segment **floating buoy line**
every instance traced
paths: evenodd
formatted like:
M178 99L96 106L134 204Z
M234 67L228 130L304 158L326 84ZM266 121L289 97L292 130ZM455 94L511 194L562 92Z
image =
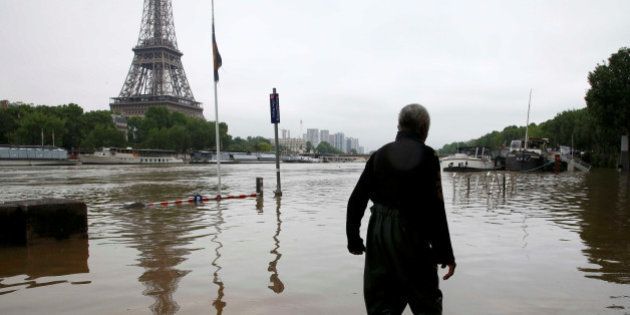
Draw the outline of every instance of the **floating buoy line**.
M197 194L193 196L186 198L179 199L167 201L155 202L148 203L144 206L148 207L152 207L163 206L161 207L174 206L188 204L197 204L206 202L211 201L216 201L232 199L243 199L257 197L260 195L257 193L253 193L249 194L227 195L204 196Z

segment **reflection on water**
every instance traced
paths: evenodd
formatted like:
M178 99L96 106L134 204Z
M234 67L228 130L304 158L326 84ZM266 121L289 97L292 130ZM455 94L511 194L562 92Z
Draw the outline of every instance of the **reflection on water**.
M219 275L219 271L223 268L217 263L221 256L220 249L224 246L218 239L221 234L222 230L222 224L224 223L223 214L223 210L220 202L217 202L217 219L214 225L216 232L210 241L216 244L215 249L214 247L215 257L211 264L215 269L212 282L217 286L217 297L213 300L212 304L216 310L216 314L222 314L224 308L226 307L227 303L223 301L224 295L224 291L225 287L223 281L221 281Z
M132 209L124 213L125 222L121 222L119 232L123 237L122 242L139 251L137 265L145 269L138 279L145 287L143 294L153 298L155 302L149 307L154 313L163 314L173 314L179 309L179 305L173 299L173 294L177 288L179 281L191 271L178 269L177 266L185 260L191 249L185 248L190 242L187 234L199 218L199 212L186 208L157 208Z
M256 206L257 214L263 214L264 204L264 198L262 194L261 194L256 197Z
M280 217L281 213L280 211L281 207L281 197L277 196L276 199L276 218L277 226L276 231L273 237L275 247L269 252L274 255L275 259L270 262L269 263L268 271L271 272L269 288L274 292L278 294L282 293L284 291L285 287L283 283L280 279L277 269L277 265L282 255L279 251L280 246L279 235L281 231L281 227L282 221Z
M630 182L627 174L619 173L612 170L594 173L587 176L585 184L588 188L587 193L588 198L584 201L582 211L583 222L581 226L580 236L587 246L583 251L591 263L600 267L596 268L580 268L589 277L622 284L630 284L630 243L628 239L630 232Z
M528 247L529 228L528 219L545 219L579 234L586 246L582 251L591 263L598 267L578 267L588 277L623 284L630 284L630 181L627 173L619 173L614 170L595 170L587 174L578 173L557 175L541 174L497 173L451 174L453 212L465 215L468 208L474 208L483 204L486 212L483 216L488 223L508 225L508 221L515 225L520 221L522 248Z
M43 239L27 247L0 247L0 295L16 292L22 288L28 289L64 283L77 284L89 284L91 281L79 281L57 280L51 281L41 280L41 278L52 277L64 278L64 276L89 273L88 260L89 254L87 238L71 238L59 241ZM13 277L18 280L7 280Z

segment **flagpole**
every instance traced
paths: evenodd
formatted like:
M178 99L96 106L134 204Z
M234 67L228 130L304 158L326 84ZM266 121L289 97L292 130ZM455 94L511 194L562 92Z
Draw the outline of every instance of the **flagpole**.
M220 154L220 144L219 127L218 104L218 99L217 90L218 80L213 79L214 83L214 92L215 114L215 134L216 150L217 158L216 156L217 168L218 184L217 188L219 197L221 195L221 180L220 159L221 155ZM213 40L214 38L214 0L211 1L212 11L212 24ZM213 52L213 58L216 58L216 56ZM215 68L214 71L218 71ZM213 63L215 62L213 59ZM214 52L214 45L213 50Z
M221 175L220 150L220 146L219 125L218 108L217 85L217 81L214 81L214 88L215 98L214 96L215 104L215 134L217 161L217 165L218 187L218 195L221 195Z
M528 108L526 124L526 128L525 139L524 148L527 149L528 149L528 130L530 114L531 105L532 93L532 89L530 89L529 97Z

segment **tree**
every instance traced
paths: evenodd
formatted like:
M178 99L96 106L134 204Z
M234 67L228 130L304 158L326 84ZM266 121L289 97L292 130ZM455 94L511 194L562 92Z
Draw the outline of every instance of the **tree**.
M65 121L57 117L46 115L39 111L37 111L26 114L20 118L19 126L16 132L19 139L19 144L38 145L42 144L42 133L44 145L52 145L53 139L53 133L55 136L55 145L59 146L63 146L63 138L66 132L64 127Z
M313 147L312 143L309 141L307 141L306 144L306 149L305 149L307 153L310 153L312 151Z
M228 125L224 122L220 122L219 125L219 133L220 143L222 148L229 144L231 140L231 136L228 133ZM214 128L215 124L214 122L210 122L213 128L213 131L215 130ZM215 145L214 137L211 145ZM214 135L215 133L213 132L213 137Z
M616 164L620 147L619 136L630 133L630 48L621 48L618 52L611 55L608 59L608 63L598 64L594 71L589 73L588 80L591 86L585 97L588 111L595 122L593 150L593 159L599 164L612 166Z
M19 102L10 104L9 108L0 110L0 143L40 145L42 129L45 144L52 144L53 130L55 135L55 145L63 146L67 149L79 148L88 150L103 147L121 147L129 145L137 148L169 149L181 152L211 148L215 147L215 122L189 116L176 112L171 112L164 107L150 108L144 117L132 117L127 120L129 144L125 141L124 133L118 130L112 119L112 111L98 111L84 112L80 106L72 103L59 106L36 106ZM248 137L247 141L242 139L243 150L266 152L273 148L268 140L261 137ZM221 145L225 148L233 142L226 123L219 123L219 136Z
M190 137L191 145L192 149L196 150L200 150L205 149L210 147L211 140L214 136L213 127L205 121L201 119L191 119L186 122L186 126Z
M320 154L341 154L342 152L325 141L321 141L316 148L316 151Z
M13 106L6 109L0 109L0 144L11 143L16 143L15 135L15 131L18 127L18 121L19 109Z
M79 146L82 138L84 129L83 130L82 121L83 109L76 104L70 102L70 104L59 106L55 108L56 112L65 122L65 134L63 138L63 144L66 149L70 150Z
M170 128L173 124L172 113L165 107L151 107L144 113L144 120L153 123L155 127L160 128Z
M101 110L84 113L80 118L80 126L81 130L78 133L81 139L78 145L83 150L92 150L104 147L122 147L126 146L124 133L117 129L112 120L112 115L111 111Z
M97 124L93 129L89 131L82 141L81 144L83 149L92 150L97 149L103 147L124 147L125 143L124 134L113 126L109 126L102 124Z
M82 122L82 127L85 131L89 131L95 128L95 126L100 125L109 126L114 127L110 111L100 110L95 111L91 111L83 114L81 118Z
M267 152L272 151L273 147L271 143L268 139L258 136L256 137L248 137L247 140L250 144L253 150L253 151L262 152Z
M588 80L591 86L587 93L585 98L589 112L597 121L600 128L607 129L617 134L626 134L630 133L630 48L621 48L618 52L611 55L608 60L608 63L598 64L594 71L590 72L588 76Z
M256 145L256 151L261 152L269 152L273 150L273 146L270 142L266 141L268 142L261 142Z
M175 150L179 152L186 152L191 146L190 134L184 125L175 125L168 129L167 128L166 137L166 145L163 147L166 149Z
M230 144L227 148L227 150L231 151L240 152L248 152L249 150L248 146L248 142L244 139L240 137L237 137L232 140Z
M593 135L593 122L586 109L581 109L577 110L572 110L564 111L558 114L552 119L544 122L539 125L545 137L549 138L552 145L569 145L573 143L574 147L581 149L590 148L593 142L592 133Z
M245 139L238 137L232 140L231 140L230 144L226 147L228 151L245 152L267 152L272 151L273 147L271 143L267 138L259 137L248 137Z

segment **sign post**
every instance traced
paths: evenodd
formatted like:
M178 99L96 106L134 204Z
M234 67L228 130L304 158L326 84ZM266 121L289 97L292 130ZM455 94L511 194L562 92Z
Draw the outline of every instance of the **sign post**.
M282 196L280 176L280 152L278 136L278 124L280 121L279 98L279 94L276 92L276 88L273 88L273 91L270 95L270 103L271 123L274 124L275 141L276 153L276 170L277 188L275 192L275 196Z

